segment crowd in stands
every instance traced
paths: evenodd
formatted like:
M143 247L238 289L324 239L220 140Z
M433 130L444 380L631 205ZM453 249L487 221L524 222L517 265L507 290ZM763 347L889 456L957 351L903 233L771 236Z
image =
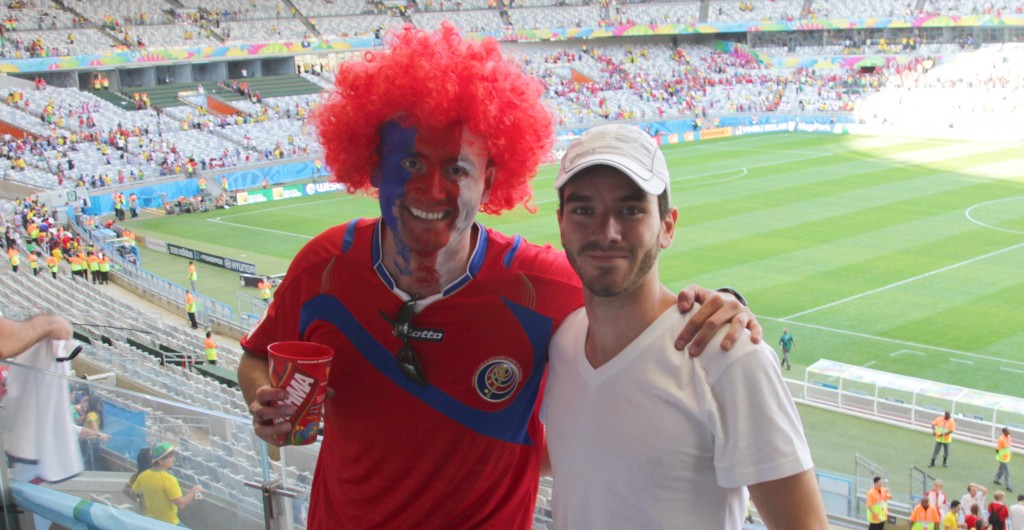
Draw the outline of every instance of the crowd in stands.
M866 94L938 83L947 85L958 81L927 75L934 64L919 35L908 31L901 37L873 40L849 34L836 47L836 52L901 54L910 59L890 62L871 73L841 68L776 68L742 51L730 54L695 45L673 47L666 44L539 47L521 49L527 68L543 80L561 126L585 126L608 120L691 118L701 127L715 124L716 117L728 113L817 112L852 112ZM234 115L209 114L203 106L154 109L145 91L134 91L129 97L137 111L130 112L81 91L36 84L34 91L10 89L0 106L0 117L34 134L23 139L4 137L0 153L0 176L44 187L105 187L155 177L182 175L190 177L209 169L316 155L316 143L303 132L303 123L318 103L318 97L266 98L248 87L247 79L236 79L210 87L211 94L233 92L248 99L231 103L242 111ZM178 15L213 28L222 22L260 19L267 25L294 14L275 3L221 0ZM440 14L556 9L547 1L475 1L458 4L417 2L408 13ZM569 8L590 9L605 15L635 17L634 9L656 7L655 3L568 2ZM146 0L113 20L115 29L152 20L153 6ZM970 78L980 86L1014 88L1022 82L994 71ZM713 2L714 9L759 13L770 7L763 2ZM304 76L323 86L331 85L331 74L319 64ZM826 0L815 0L803 15L819 16L832 5ZM50 23L82 25L78 18L56 14L47 19ZM331 9L312 0L296 3L296 10ZM980 10L1010 10L1019 6L985 3L974 6ZM872 9L896 7L900 1L875 0ZM354 12L387 10L387 5L370 3ZM94 14L117 4L107 1L91 8ZM4 26L16 27L20 12L10 15ZM95 90L109 86L100 75L93 80ZM925 10L947 5L940 2L928 2ZM780 1L772 9L789 9L790 5Z
M677 24L791 21L803 19L882 17L906 17L979 14L1000 16L1024 14L1024 4L1018 1L961 2L957 0L930 0L921 4L899 0L872 0L866 4L841 0L759 0L755 1L711 0L706 20L699 17L700 2L621 1L601 0L415 0L400 4L376 0L365 2L329 2L309 0L286 4L277 0L190 0L178 8L160 0L109 0L101 2L74 0L63 10L44 5L38 0L14 2L0 27L0 58L46 57L152 46L166 47L235 42L236 38L265 41L326 39L380 35L383 30L409 22L431 30L444 18L470 31L496 31L566 27L598 27L637 24Z
M738 52L730 54L699 46L635 45L581 46L577 48L523 48L525 66L543 79L561 125L576 127L609 120L695 118L699 127L714 125L716 117L729 113L816 112L852 112L868 93L934 85L955 86L966 84L1003 88L1019 87L1022 82L993 68L963 80L928 75L936 62L928 56L914 53L915 38L894 46L893 52L909 54L904 61L892 61L870 73L840 68L780 68L768 66L751 55ZM317 154L315 143L302 132L302 124L318 103L318 96L265 99L248 88L245 80L233 80L211 89L213 93L228 91L249 96L244 113L217 116L200 107L174 107L161 112L150 109L130 113L76 90L45 87L35 92L9 91L3 103L33 117L43 126L40 135L23 139L5 138L0 153L4 178L18 180L18 174L36 168L53 177L57 186L83 186L98 188L159 176L183 175L191 178L204 170ZM323 86L329 84L329 74L305 74ZM139 94L135 106L147 107Z

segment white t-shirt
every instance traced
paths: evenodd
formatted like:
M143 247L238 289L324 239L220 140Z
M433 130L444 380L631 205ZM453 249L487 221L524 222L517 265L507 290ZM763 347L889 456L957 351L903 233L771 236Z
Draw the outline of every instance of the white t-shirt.
M1009 506L1009 510L1010 520L1008 521L1010 530L1024 530L1024 504L1018 502Z
M672 306L614 359L594 370L585 357L584 344L589 324L584 308L569 315L552 338L547 386L543 406L554 479L552 506L555 529L611 530L656 528L739 529L747 509L747 493L744 486L794 475L813 466L798 414L782 378L774 352L768 346L752 344L746 334L726 353L717 347L726 330L722 330L698 359L674 349L673 343L688 318Z
M978 490L973 498L968 492L964 494L961 500L961 508L964 515L970 514L970 508L972 504L977 503L979 506L981 518L987 522L987 505L985 501L986 497L985 493L980 490ZM963 522L964 517L960 517L960 522Z

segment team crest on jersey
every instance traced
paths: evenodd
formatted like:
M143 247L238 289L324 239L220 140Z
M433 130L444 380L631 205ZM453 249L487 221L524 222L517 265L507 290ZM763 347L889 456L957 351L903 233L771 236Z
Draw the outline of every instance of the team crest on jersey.
M474 385L479 395L484 399L491 402L501 402L512 396L520 384L522 373L518 365L512 359L505 357L496 357L487 360L479 367L474 376Z

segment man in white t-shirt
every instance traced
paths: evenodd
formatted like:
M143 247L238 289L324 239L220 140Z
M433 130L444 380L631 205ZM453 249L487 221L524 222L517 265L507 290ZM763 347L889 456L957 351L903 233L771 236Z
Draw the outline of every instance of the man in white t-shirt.
M961 499L961 503L960 508L964 516L969 515L971 505L976 503L979 507L981 518L987 521L986 498L988 491L984 486L974 483L970 483L967 487L967 491ZM963 522L964 517L959 518Z
M1017 502L1009 507L1010 521L1010 530L1024 530L1024 493L1017 496Z
M584 288L584 307L569 315L552 339L544 411L553 477L552 507L555 529L656 529L672 527L732 530L742 528L749 493L763 522L771 529L818 530L828 526L801 423L770 346L752 344L745 333L729 351L707 351L697 359L677 355L672 344L688 317L675 310L675 295L658 280L658 252L672 244L678 212L669 206L669 174L663 154L651 138L635 127L612 123L586 132L569 147L556 180L560 203L558 216L563 247Z

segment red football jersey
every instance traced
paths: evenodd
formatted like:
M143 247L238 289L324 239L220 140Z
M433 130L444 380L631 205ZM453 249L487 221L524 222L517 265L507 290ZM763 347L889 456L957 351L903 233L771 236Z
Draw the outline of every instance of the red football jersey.
M265 316L241 342L247 351L265 356L269 343L287 340L307 340L331 346L336 352L328 381L335 394L326 405L324 439L313 482L309 515L309 528L476 528L529 529L532 524L543 432L537 413L550 336L566 315L583 304L579 280L560 250L530 244L477 225L476 246L465 275L437 295L417 302L409 344L421 361L427 384L420 387L402 375L395 357L403 342L393 335L390 322L405 301L381 262L381 230L377 220L360 220L327 230L298 253Z

